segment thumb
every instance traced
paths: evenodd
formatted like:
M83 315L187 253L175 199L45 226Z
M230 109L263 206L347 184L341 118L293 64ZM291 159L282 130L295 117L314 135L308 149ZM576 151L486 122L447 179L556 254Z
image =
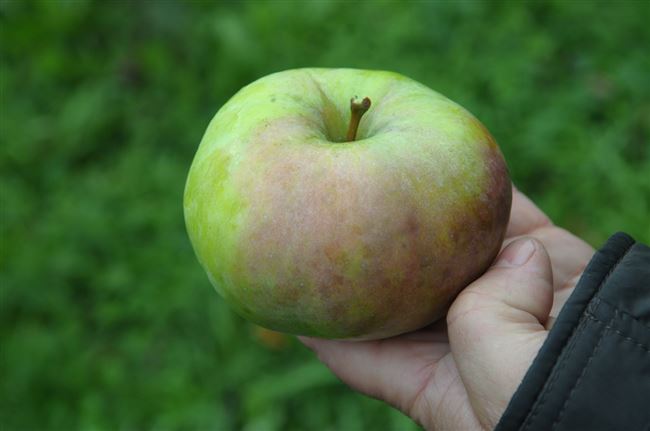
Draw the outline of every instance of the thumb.
M553 277L549 256L541 243L535 239L524 237L509 244L500 254L493 266L482 276L461 292L452 305L447 318L451 350L462 380L478 419L487 428L493 429L546 337L545 323L548 318L553 302Z

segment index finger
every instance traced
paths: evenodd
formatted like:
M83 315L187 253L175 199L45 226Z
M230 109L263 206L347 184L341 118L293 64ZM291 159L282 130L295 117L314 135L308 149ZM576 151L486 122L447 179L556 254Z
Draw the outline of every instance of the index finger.
M506 238L509 238L526 234L541 227L551 225L552 223L549 217L545 214L526 196L517 189L513 183L512 188L512 204L509 224L506 233Z

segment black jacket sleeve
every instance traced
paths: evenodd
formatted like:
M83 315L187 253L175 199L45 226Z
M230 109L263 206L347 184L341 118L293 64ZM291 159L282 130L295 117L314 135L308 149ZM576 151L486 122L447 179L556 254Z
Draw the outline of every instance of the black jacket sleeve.
M510 402L496 429L529 431L546 430L564 431L597 430L650 431L650 248L636 242L626 234L619 233L610 238L604 247L595 254L571 296L561 311L548 337Z

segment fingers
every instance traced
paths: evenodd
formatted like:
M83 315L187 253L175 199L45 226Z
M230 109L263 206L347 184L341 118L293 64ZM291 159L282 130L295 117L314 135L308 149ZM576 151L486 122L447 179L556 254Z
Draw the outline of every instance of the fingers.
M512 194L512 205L510 221L507 229L506 236L508 238L526 234L542 226L548 226L552 224L550 219L527 197L523 194L513 185Z
M344 382L353 388L370 396L384 400L407 413L414 402L413 398L417 395L417 389L423 387L433 374L438 360L450 351L447 343L436 343L428 340L420 341L399 337L383 340L359 342L327 340L303 337L298 337L302 342L313 350L324 363Z
M520 238L507 246L498 257L495 263L484 275L461 292L448 313L448 327L456 323L457 319L476 316L465 316L478 310L493 313L493 309L524 312L529 316L535 318L537 322L543 323L548 316L552 303L552 270L548 255L541 242L533 238Z
M549 258L541 242L531 238L521 238L508 245L501 253L493 267L482 277L463 290L448 312L448 326L451 349L462 379L467 389L471 402L484 426L490 429L495 425L536 354L546 335L543 324L547 321L553 300L552 270Z
M559 290L575 286L577 280L592 257L595 251L589 244L565 230L556 226L546 226L533 231L529 235L541 241L549 254L554 273L554 289Z
M534 237L542 242L550 257L554 273L554 288L558 290L575 286L574 279L576 275L580 275L591 258L595 251L591 246L569 232L552 224L549 218L529 199L513 186L513 200L510 220L504 244L508 244L523 235Z

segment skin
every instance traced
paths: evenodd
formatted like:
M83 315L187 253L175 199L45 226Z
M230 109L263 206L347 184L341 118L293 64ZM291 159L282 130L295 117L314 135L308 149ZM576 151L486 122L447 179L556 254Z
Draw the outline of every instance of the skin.
M569 232L556 226L524 195L515 190L511 217L503 250L496 262L486 273L461 292L450 308L446 320L421 330L385 340L354 342L301 338L335 374L354 389L387 402L399 409L429 430L473 430L494 428L547 336L555 320L594 253L593 248Z
M272 74L245 87L218 112L208 128L195 157L187 180L184 203L186 224L195 252L214 286L239 313L258 324L279 331L330 338L370 339L391 336L419 328L439 318L460 290L479 276L496 256L504 235L510 210L511 192L506 165L495 141L480 122L460 106L416 82L395 73L346 69L299 69ZM373 101L360 123L354 142L345 142L350 114L350 97L358 94Z

